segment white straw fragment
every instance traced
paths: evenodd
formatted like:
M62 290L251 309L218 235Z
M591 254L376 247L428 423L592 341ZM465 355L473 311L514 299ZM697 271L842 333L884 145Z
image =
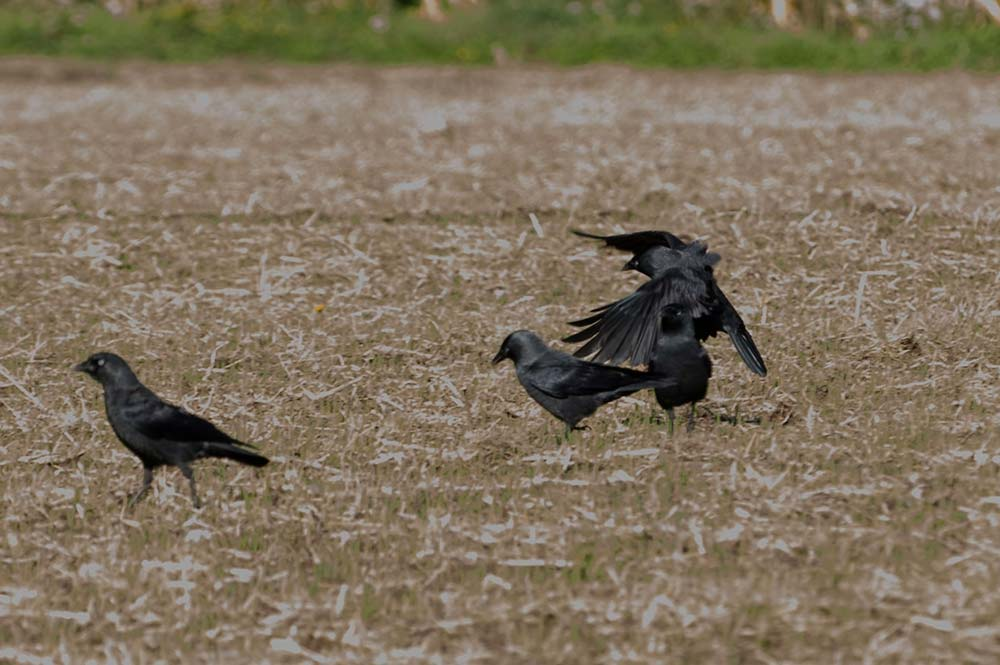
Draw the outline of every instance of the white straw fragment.
M45 407L37 397L25 388L23 384L19 381L2 365L0 365L0 374L6 381L20 392L40 410L46 410Z
M266 265L268 256L266 251L261 255L260 262L260 274L258 286L261 301L265 302L269 300L271 296L271 290Z
M541 225L535 213L531 212L529 215L529 219L535 232L538 237L544 237L544 233Z
M861 273L861 276L856 293L856 298L854 316L855 324L860 321L863 298L864 291L868 280L868 273Z

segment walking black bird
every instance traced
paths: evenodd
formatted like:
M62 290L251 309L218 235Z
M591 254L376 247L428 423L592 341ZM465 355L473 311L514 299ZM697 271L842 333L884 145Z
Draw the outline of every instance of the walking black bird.
M201 507L190 462L207 457L228 458L244 464L259 467L268 464L269 459L251 451L251 446L229 436L207 421L161 399L141 383L125 361L113 353L95 353L72 369L88 374L102 385L107 416L113 430L121 442L141 460L144 469L142 485L130 498L127 508L131 509L149 489L155 468L166 465L178 467L189 483L192 502L196 508Z
M674 407L689 403L691 407L687 425L688 432L694 429L696 403L705 397L712 371L712 365L709 355L696 336L694 322L689 311L680 305L672 304L663 308L660 313L660 328L649 367L651 372L660 375L671 377L676 381L675 385L655 389L656 400L668 413L671 433L674 429Z
M564 422L568 432L575 428L579 421L595 412L600 406L643 389L674 387L674 379L628 368L614 367L586 361L560 351L549 348L535 333L521 329L508 335L492 361L494 365L505 359L513 360L518 379L529 395L547 411Z
M713 268L721 259L718 253L710 252L704 243L697 241L686 243L667 231L647 231L618 235L602 236L574 230L573 234L604 241L608 246L633 253L632 258L622 270L635 270L651 278L633 293L617 301L594 309L592 316L569 323L584 329L563 339L571 343L585 342L574 354L579 357L593 356L595 362L649 364L656 342L660 312L668 304L678 304L688 309L692 317L697 338L703 340L722 331L728 335L747 367L762 377L767 373L764 361L742 319L713 277Z

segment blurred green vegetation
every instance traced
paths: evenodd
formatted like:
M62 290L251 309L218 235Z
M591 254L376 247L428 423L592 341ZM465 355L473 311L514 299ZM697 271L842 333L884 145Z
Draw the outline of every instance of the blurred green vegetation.
M105 58L140 58L174 61L193 61L230 57L309 62L346 61L391 64L414 63L486 64L509 62L536 62L570 65L598 62L616 62L642 66L838 70L925 70L947 68L1000 71L1000 30L973 9L937 12L933 19L904 10L888 21L876 22L821 9L835 5L803 1L797 28L783 31L773 26L764 3L736 0L707 3L610 0L595 2L540 0L494 0L448 9L444 21L432 21L421 15L415 2L303 2L264 0L211 4L189 0L148 1L125 10L112 3L58 3L19 1L0 6L0 54L37 54Z

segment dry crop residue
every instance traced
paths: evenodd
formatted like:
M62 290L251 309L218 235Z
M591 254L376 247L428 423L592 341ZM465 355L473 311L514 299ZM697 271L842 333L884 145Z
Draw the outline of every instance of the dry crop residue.
M827 76L634 72L618 68L501 70L110 66L21 60L0 65L0 491L5 507L0 553L0 661L245 662L246 657L273 662L831 662L996 662L1000 648L1000 495L998 277L1000 262L1000 82L975 76ZM611 230L619 226L705 237L724 256L717 277L745 317L771 371L765 380L748 373L726 339L707 343L718 369L695 434L668 436L651 394L622 400L586 421L591 426L560 447L561 426L526 398L509 367L488 363L506 332L527 326L552 341L569 331L564 322L628 292L639 281L618 270L626 260L569 235L569 227ZM259 473L213 460L199 466L204 511L193 513L180 474L161 471L146 502L122 517L121 502L140 479L139 464L112 438L96 387L69 367L100 348L123 354L151 388L262 448L276 462Z

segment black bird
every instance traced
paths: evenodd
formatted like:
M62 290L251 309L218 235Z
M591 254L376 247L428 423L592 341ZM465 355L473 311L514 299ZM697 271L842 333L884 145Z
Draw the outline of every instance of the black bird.
M677 383L673 386L655 389L656 401L668 412L671 433L674 429L674 407L689 403L691 407L687 427L688 432L694 430L695 404L705 397L712 371L712 365L709 355L696 336L694 322L689 311L680 305L672 304L662 309L660 315L660 328L649 367L651 372L674 378Z
M112 428L119 439L142 462L144 469L142 486L129 500L127 508L131 508L149 490L155 468L166 465L177 466L189 482L192 502L196 508L200 506L190 462L207 457L228 458L244 464L259 467L268 464L269 459L248 450L252 447L229 436L207 421L161 399L141 383L125 361L113 353L95 353L72 369L88 374L102 385L107 416Z
M575 235L602 240L609 246L633 253L633 257L622 270L635 270L651 278L633 293L615 302L594 309L595 315L570 323L584 329L565 338L565 342L585 344L574 354L580 357L594 356L594 361L615 363L628 362L634 365L649 364L653 354L660 312L668 304L679 304L689 310L693 318L696 336L701 341L722 331L728 335L747 367L760 376L765 376L767 372L764 361L741 317L717 284L712 269L722 259L717 253L709 252L705 244L697 241L686 243L668 232L650 231L608 236L601 236L574 230Z
M672 387L676 383L674 379L628 368L612 367L579 359L569 354L549 348L534 332L520 329L508 335L492 361L494 365L505 359L513 360L518 379L530 396L550 413L564 422L568 432L575 428L578 422L609 402L644 389Z

